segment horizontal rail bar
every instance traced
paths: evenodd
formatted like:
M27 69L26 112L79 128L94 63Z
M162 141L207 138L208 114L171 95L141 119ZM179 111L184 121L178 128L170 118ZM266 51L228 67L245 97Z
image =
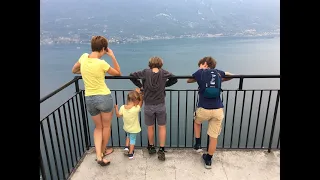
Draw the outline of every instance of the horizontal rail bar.
M226 78L279 78L282 76L278 75L228 75L230 76L226 76ZM138 79L140 78L136 78L131 76L105 76L105 79ZM184 79L193 78L192 76L173 76L176 78L180 79ZM82 76L75 76L79 79L82 79Z
M73 79L67 83L49 94L44 97L40 99L40 104L48 99L59 92L67 87L72 84L76 82L77 80L82 79L82 76L75 76L74 79ZM225 77L229 78L279 78L282 76L278 75L232 75L228 76ZM105 79L135 79L134 77L130 76L105 76ZM175 76L175 78L181 79L185 79L192 78L192 76ZM138 79L137 77L136 79Z
M67 101L69 101L76 96L81 93L81 91L76 93L75 93L72 97L67 100L58 107L55 109L50 113L46 116L40 120L40 123L43 121L53 113L63 106L65 104L69 102Z
M52 92L44 97L40 99L40 104L45 101L51 97L64 89L75 82L79 79L79 76L76 76L76 77L64 85Z
M281 89L244 89L240 90L236 89L223 89L224 92L231 91L229 92L242 91L277 91ZM184 91L182 92L191 91L198 91L198 89L165 89L165 91ZM111 89L110 91L114 92L115 91L132 91L132 89Z

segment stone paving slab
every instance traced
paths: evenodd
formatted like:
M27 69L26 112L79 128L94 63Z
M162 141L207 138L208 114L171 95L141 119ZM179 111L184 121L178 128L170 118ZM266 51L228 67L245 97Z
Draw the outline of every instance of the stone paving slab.
M80 165L71 177L72 180L157 180L196 180L200 179L215 180L280 180L280 151L273 151L269 153L263 150L217 150L213 158L212 169L205 169L201 157L202 153L197 153L190 149L181 149L167 148L166 161L159 161L156 154L150 156L146 149L136 149L134 159L130 160L124 155L122 149L115 148L113 153L106 157L111 160L111 164L109 166L101 167L96 163L95 158L96 158L94 148L93 148L87 152L87 154Z

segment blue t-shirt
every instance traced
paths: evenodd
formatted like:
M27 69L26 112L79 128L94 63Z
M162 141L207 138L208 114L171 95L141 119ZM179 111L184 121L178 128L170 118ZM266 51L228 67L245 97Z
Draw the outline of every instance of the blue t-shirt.
M203 96L203 89L199 89L199 99L197 107L201 107L205 109L217 109L222 108L224 107L222 102L220 96L217 98L212 99L208 99L204 97ZM199 87L203 87L203 86L205 82L201 81L201 75L203 71L203 69L199 69L194 73L192 75L193 77L197 82L199 86ZM220 74L221 78L224 78L225 76L225 72L217 69L215 70Z

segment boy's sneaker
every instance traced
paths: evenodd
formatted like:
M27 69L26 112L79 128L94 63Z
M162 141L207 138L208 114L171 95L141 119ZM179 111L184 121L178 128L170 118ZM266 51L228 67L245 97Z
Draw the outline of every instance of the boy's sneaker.
M149 154L155 154L156 152L156 150L154 146L152 145L153 146L149 146L147 147Z
M129 151L129 149L130 148L126 147L124 149L124 154L127 155L128 155Z
M201 145L199 144L195 144L193 148L197 153L199 153L203 151L201 148Z
M165 161L165 152L161 150L159 150L157 154L158 154L158 159L162 161Z
M207 154L203 154L202 157L203 161L204 159L205 168L207 169L211 169L211 166L212 160L207 160L206 155L207 157Z

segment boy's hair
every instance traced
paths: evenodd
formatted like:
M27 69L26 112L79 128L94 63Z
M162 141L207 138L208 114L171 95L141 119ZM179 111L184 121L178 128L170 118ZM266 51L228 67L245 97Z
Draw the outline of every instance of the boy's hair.
M210 56L206 56L208 57L205 57L199 60L198 65L199 66L202 64L207 63L207 65L210 69L214 69L215 68L217 63L215 59Z
M127 96L127 102L132 102L138 100L136 101L141 101L140 96L140 94L136 91L130 91Z
M162 68L163 64L163 60L159 57L154 56L156 57L151 57L149 60L149 67L150 69L154 68L158 68L158 69Z
M95 51L99 52L103 50L103 48L107 49L108 47L108 41L105 37L101 36L93 36L91 40L91 48L92 52L96 52Z

